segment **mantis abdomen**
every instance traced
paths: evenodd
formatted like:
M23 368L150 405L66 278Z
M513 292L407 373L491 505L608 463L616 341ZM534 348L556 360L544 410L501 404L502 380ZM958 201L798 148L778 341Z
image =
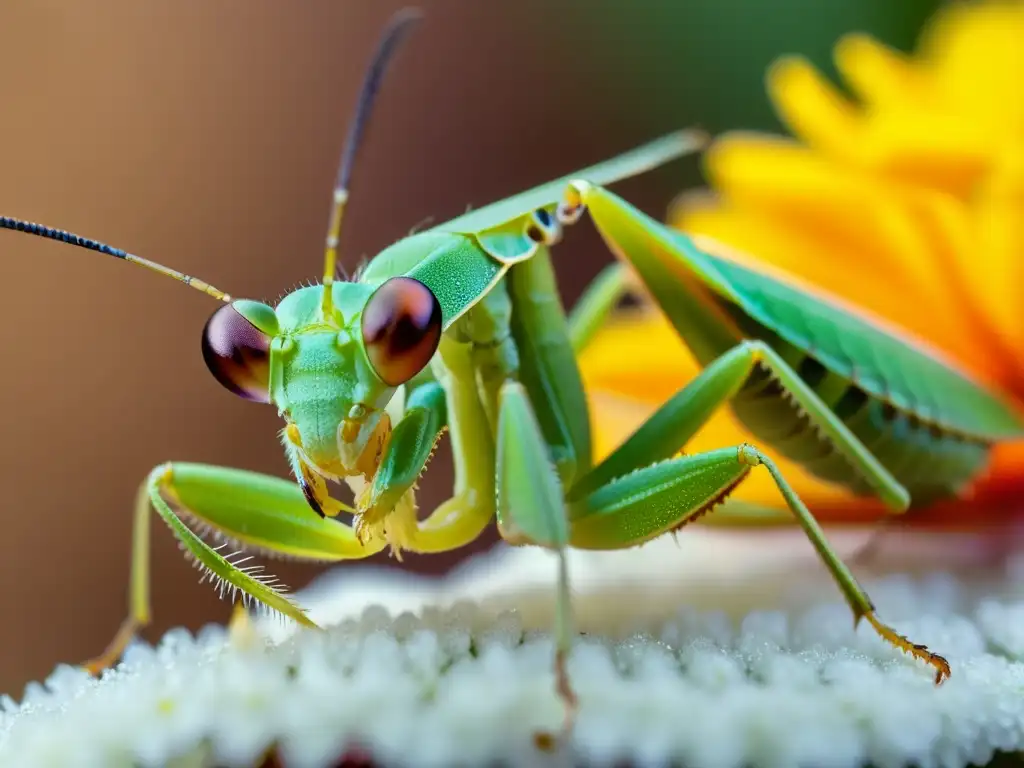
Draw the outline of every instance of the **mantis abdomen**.
M833 411L852 432L909 492L915 507L956 495L980 473L988 459L992 443L981 438L962 435L922 421L917 414L895 406L869 393L849 379L830 371L811 355L780 339L766 328L758 336L771 344L792 366L823 401L833 406ZM858 494L871 495L872 489L865 478L852 471L850 463L828 440L824 439L800 409L785 395L783 387L766 371L758 371L738 394L732 404L734 412L756 439L773 447L776 452L800 464L817 477L843 486Z

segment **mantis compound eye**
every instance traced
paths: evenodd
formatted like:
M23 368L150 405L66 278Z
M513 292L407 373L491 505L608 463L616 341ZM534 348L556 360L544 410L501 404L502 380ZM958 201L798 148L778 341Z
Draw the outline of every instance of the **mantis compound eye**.
M388 386L399 386L412 378L426 366L438 347L442 330L442 312L437 297L422 283L410 277L393 277L382 284L370 297L362 313L361 330L367 356L375 372Z
M203 358L214 377L228 390L246 399L269 404L269 352L271 337L257 327L232 304L221 306L211 317L203 330L202 348ZM247 309L256 302L238 302L241 307Z

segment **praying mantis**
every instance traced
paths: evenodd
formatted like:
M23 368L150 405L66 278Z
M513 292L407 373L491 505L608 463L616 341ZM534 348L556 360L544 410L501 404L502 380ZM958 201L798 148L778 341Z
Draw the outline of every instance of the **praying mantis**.
M280 438L294 481L237 469L182 462L161 463L145 479L136 497L129 616L105 652L85 665L96 673L116 663L130 639L150 620L148 543L151 510L169 526L190 557L222 585L313 629L313 621L268 577L207 543L209 532L243 550L320 561L360 560L384 550L434 553L467 546L495 520L504 541L547 548L557 554L554 683L570 730L578 703L566 666L573 638L567 548L611 550L637 546L707 515L743 515L719 506L753 469L768 472L858 620L866 620L887 642L934 667L936 684L951 674L947 659L897 633L877 616L871 601L767 452L749 443L688 456L679 453L719 407L730 404L755 439L827 480L880 496L893 512L956 493L980 471L994 442L1024 435L1024 424L993 394L910 339L778 280L716 255L630 205L606 187L700 149L704 137L699 132L677 132L604 162L401 239L378 254L351 280L336 279L337 249L355 159L387 62L418 15L404 12L386 30L365 79L338 172L327 236L322 283L288 293L275 305L233 297L203 281L102 242L14 218L0 216L0 227L55 240L122 259L182 282L222 303L202 330L202 355L215 379L234 395L276 407L284 423ZM626 287L627 264L704 368L605 460L593 462L588 405L575 357ZM568 315L559 297L550 250L587 212L617 260ZM421 519L414 489L445 430L449 432L455 472L453 496ZM331 485L344 482L354 494L352 506L333 497Z

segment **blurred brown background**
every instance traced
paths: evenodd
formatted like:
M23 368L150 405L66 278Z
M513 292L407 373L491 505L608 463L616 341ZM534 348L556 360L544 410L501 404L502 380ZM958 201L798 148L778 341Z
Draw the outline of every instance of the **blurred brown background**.
M334 167L365 65L383 25L400 3L345 0L238 3L9 0L0 19L1 146L0 212L70 229L200 276L235 295L269 299L318 274ZM762 72L774 55L799 50L827 67L831 46L842 32L861 28L905 48L934 4L931 0L698 0L617 2L613 0L431 0L419 3L427 14L390 71L356 175L342 246L348 267L380 250L429 216L437 221L589 164L680 126L776 128L762 89ZM285 475L275 410L235 399L208 375L199 353L200 332L215 303L173 282L105 257L11 233L0 233L0 275L5 320L0 325L0 398L3 439L0 564L0 689L20 698L25 681L46 675L58 661L78 662L102 649L125 614L132 498L151 466L169 459L217 463ZM151 640L173 625L198 626L225 618L229 609L184 561L168 531L157 522L152 545L155 624L146 633ZM568 303L609 258L588 224L572 231L557 255ZM673 193L700 182L692 159L620 185L619 191L653 215L660 215ZM423 488L422 506L436 505L450 487L450 466L442 449ZM319 568L294 565L274 569L296 588L320 573ZM454 558L408 556L406 568L443 570Z

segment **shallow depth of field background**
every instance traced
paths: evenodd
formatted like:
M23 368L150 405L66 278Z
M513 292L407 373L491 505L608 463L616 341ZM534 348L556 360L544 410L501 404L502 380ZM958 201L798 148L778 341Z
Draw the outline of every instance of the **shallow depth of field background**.
M95 237L202 277L236 296L273 300L302 281L318 278L334 169L361 78L379 32L399 3L318 0L299 4L182 2L150 4L105 0L80 5L39 0L5 5L0 26L0 86L5 104L0 123L0 211ZM431 216L438 221L597 161L676 128L699 124L714 132L732 128L778 128L762 88L764 69L776 55L799 51L832 73L828 52L841 33L862 29L904 50L936 4L933 0L647 0L625 3L610 0L424 0L425 16L390 71L355 178L342 244L345 265L353 267ZM200 332L217 303L176 283L99 255L3 231L0 235L0 282L4 320L0 325L0 402L3 443L0 554L0 690L20 698L25 682L47 674L57 662L79 662L103 649L125 614L133 496L151 466L170 459L226 464L284 476L275 410L233 398L208 375L199 351ZM153 639L169 627L223 621L230 610L181 557L169 530L153 523ZM572 230L556 255L567 304L610 258L589 223ZM676 192L699 183L698 163L690 159L620 185L617 191L658 217ZM431 508L451 489L446 440L422 485L421 506ZM407 556L405 567L428 573L445 569L459 556ZM321 572L317 566L275 565L273 569L298 588Z

